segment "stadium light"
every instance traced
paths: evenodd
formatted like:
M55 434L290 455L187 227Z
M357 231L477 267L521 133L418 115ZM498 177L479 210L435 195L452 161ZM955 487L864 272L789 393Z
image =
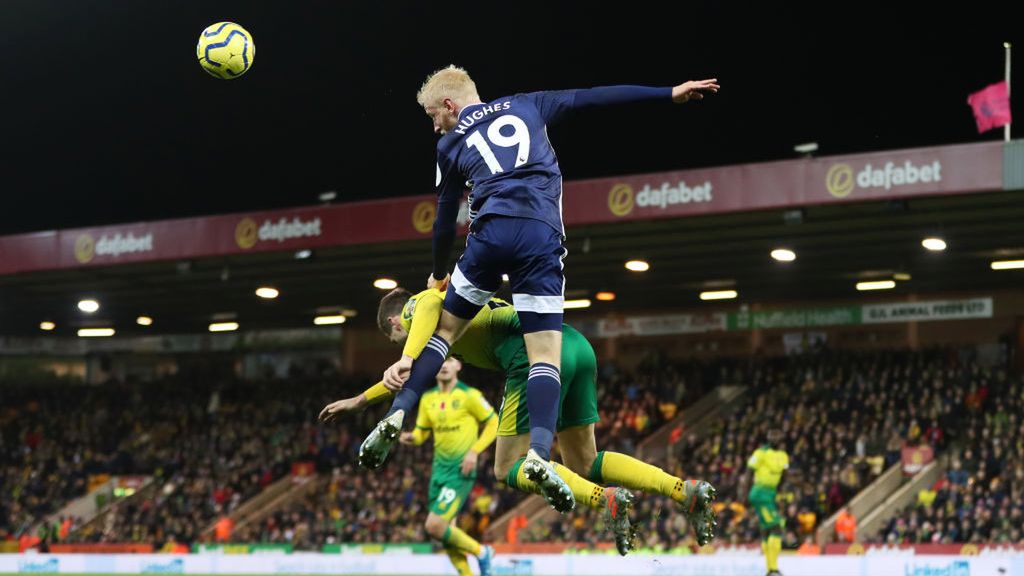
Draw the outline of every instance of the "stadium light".
M91 313L95 313L100 308L98 301L91 299L85 299L78 302L77 306L82 312Z
M309 259L312 255L312 251L308 249L303 249L295 252L294 257L297 259Z
M648 262L641 260L630 260L625 263L625 268L631 271L636 272L644 272L649 270L650 266Z
M942 239L937 237L929 237L924 239L923 239L921 243L923 247L930 251L941 251L945 250L947 246L946 242Z
M1024 260L1008 260L1004 261L992 261L990 264L992 270L999 270L1020 269L1024 268Z
M318 316L314 318L314 325L332 325L343 324L347 320L345 316L341 314L336 315L332 315Z
M615 300L616 296L614 292L607 291L604 291L596 293L595 298L600 301L611 301Z
M279 291L275 288L267 286L263 286L256 289L255 293L258 297L266 299L276 299L279 295Z
M77 335L80 337L109 337L115 335L115 330L112 328L82 328L77 331Z
M910 274L905 272L898 272L893 274L893 280L900 281L910 281L912 278Z
M239 324L236 322L218 322L216 323L211 323L208 328L210 332L223 332L234 331L239 328Z
M502 277L502 281L505 282L509 282L510 280L510 279L508 274L503 274Z
M794 251L788 249L782 248L778 248L771 251L771 257L777 261L784 262L790 262L796 260L796 255Z
M39 328L44 331L51 331L56 328L56 324L52 322L48 321L44 321L39 324Z
M700 299L705 301L712 300L734 299L738 297L738 292L734 290L722 290L718 291L706 291L700 293Z
M373 286L379 289L386 290L391 290L397 287L398 283L394 280L389 278L379 278L374 281Z
M817 151L819 147L817 142L809 142L800 144L794 146L794 152L801 154L811 154Z
M149 326L153 324L153 318L146 316L140 316L136 318L136 323L141 326Z
M573 299L571 300L565 300L563 307L565 309L576 309L589 308L591 305L591 299Z
M895 287L896 283L892 280L884 280L880 281L870 281L858 282L855 288L859 291L882 290L891 289Z

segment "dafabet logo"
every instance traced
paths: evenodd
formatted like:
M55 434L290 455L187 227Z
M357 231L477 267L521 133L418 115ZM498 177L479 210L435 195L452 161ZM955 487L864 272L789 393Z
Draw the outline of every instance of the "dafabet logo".
M435 218L435 210L434 203L429 201L423 201L416 204L412 212L412 223L415 230L422 234L430 232Z
M836 198L843 198L849 195L855 186L852 168L847 164L840 163L830 167L826 175L826 186L829 193Z
M275 241L279 243L293 239L317 237L322 235L321 220L318 216L306 221L296 216L291 218L281 217L275 222L267 219L257 229L257 224L253 219L245 217L236 225L235 234L235 239L238 246L243 249L249 249L261 241Z
M835 198L846 198L856 189L880 189L889 190L898 187L922 183L940 182L942 178L942 163L937 160L919 165L907 160L900 164L890 161L877 167L868 162L854 175L854 169L851 165L844 163L835 164L829 167L825 179L826 190Z
M75 258L81 263L88 263L95 257L95 243L93 237L89 234L82 234L76 239L75 246Z
M653 208L663 210L679 205L695 203L705 203L713 201L711 181L706 181L702 184L692 187L687 185L685 181L681 181L674 187L667 182L665 182L658 188L653 188L647 183L636 195L629 184L617 184L611 188L608 198L608 207L610 212L616 216L621 217L629 215L633 210L634 206Z
M634 201L632 188L627 184L618 184L611 189L608 199L608 207L612 214L620 217L628 215L633 210Z
M236 225L235 236L236 242L239 247L243 249L248 249L253 247L257 241L257 225L251 218L245 217Z
M102 235L97 242L91 234L85 233L76 238L74 250L76 260L83 264L91 262L97 255L117 257L125 253L148 252L153 251L153 233L137 236L130 232L127 234L117 233L113 235Z

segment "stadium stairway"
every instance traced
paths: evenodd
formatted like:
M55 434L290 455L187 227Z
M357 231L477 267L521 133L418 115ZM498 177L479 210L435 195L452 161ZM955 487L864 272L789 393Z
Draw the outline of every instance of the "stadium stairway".
M124 498L116 499L97 512L94 517L88 520L83 520L71 533L71 540L76 540L79 536L99 533L102 534L120 506L137 501L143 501L152 497L162 484L155 481L153 477L148 477L147 481L133 494Z
M683 411L672 420L655 431L638 444L636 458L660 464L666 461L666 455L670 448L672 431L678 428L684 430L691 429L699 431L705 428L710 421L716 418L726 418L735 412L741 405L740 399L746 391L746 387L739 385L723 385L717 387L702 397L689 408Z
M234 523L234 529L238 530L253 522L259 522L279 509L304 496L310 491L322 486L326 482L322 475L299 476L287 475L269 485L258 494L243 503L228 516ZM212 540L217 521L215 520L203 530L203 536Z
M916 501L920 490L930 487L941 477L945 475L947 468L947 457L937 458L898 489L892 493L873 510L862 519L858 519L856 534L857 541L862 542L877 533L884 523Z
M112 508L119 500L115 495L115 491L123 478L114 476L94 488L86 494L69 502L59 510L45 517L53 524L59 524L60 518L66 517L78 518L77 524L84 526ZM135 477L140 478L137 493L146 489L153 481L153 477ZM42 523L41 521L31 528L31 534L36 534Z
M738 385L723 385L717 387L651 434L638 445L637 455L642 459L659 465L665 462L669 450L672 431L680 427L694 431L698 437L702 436L712 420L728 417L741 406L746 387ZM554 517L558 514L548 506L544 499L538 496L529 496L493 522L486 530L485 539L489 542L503 542L510 521L523 514L531 525Z
M853 497L848 504L850 512L859 520L875 509L900 487L903 482L902 464L898 462L891 466L875 480ZM815 539L818 545L822 547L834 541L835 526L839 513L839 510L823 522L816 530Z
M918 492L922 489L932 485L946 471L945 458L935 460L909 479L905 479L902 472L902 463L898 462L889 467L883 474L857 494L848 504L850 511L857 520L856 539L862 543L867 537L876 533L881 525L916 500ZM815 534L816 543L822 547L835 541L835 526L839 510L820 525Z

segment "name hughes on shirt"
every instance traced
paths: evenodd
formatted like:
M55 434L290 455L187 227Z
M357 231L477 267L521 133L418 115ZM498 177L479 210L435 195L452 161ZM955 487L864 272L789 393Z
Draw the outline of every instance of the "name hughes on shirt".
M485 105L476 109L464 117L453 131L464 136L466 130L473 126L475 123L490 114L496 112L510 109L511 105L510 100L492 105Z

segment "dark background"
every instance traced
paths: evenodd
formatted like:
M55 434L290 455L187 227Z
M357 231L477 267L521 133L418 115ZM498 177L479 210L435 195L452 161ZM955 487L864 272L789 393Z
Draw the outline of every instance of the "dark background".
M691 79L718 77L723 89L717 96L680 107L648 105L589 111L551 129L566 179L792 158L794 144L816 140L823 155L1002 138L1002 129L978 135L966 95L1003 78L1003 41L1014 41L1020 23L980 5L823 4L805 7L773 3L520 2L134 1L101 2L4 0L0 5L0 182L4 203L0 234L313 204L322 191L337 190L339 201L432 193L435 135L413 97L427 73L453 62L470 70L485 100L516 92L622 83L669 85ZM236 21L252 33L257 49L253 68L240 79L220 81L205 74L195 60L195 43L202 28L222 20Z

